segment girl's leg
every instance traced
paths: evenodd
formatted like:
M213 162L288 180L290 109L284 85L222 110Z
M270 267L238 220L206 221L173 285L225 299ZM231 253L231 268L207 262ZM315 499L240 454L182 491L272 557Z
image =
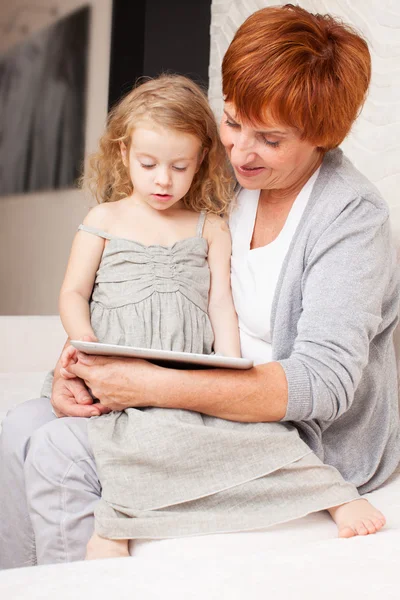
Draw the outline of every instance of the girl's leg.
M87 543L93 533L94 523L94 507L100 497L101 488L97 475L94 457L90 447L87 428L88 419L68 417L56 420L41 428L33 435L25 465L25 476L29 511L36 539L37 564L46 564L84 560Z
M86 554L86 560L90 560L102 558L107 558L126 557L130 556L129 551L129 540L115 540L103 538L95 533L94 533L88 543Z
M24 464L29 447L29 442L33 433L47 423L56 419L52 412L50 403L47 398L40 398L19 405L8 413L2 424L0 438L0 569L36 565L36 554L34 534L27 507L24 473Z

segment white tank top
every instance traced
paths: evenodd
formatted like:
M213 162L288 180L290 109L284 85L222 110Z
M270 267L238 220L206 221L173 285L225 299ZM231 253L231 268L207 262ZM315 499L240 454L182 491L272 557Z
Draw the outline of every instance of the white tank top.
M242 356L253 360L255 364L272 361L271 326L271 311L277 283L283 262L292 239L311 194L314 183L319 173L319 168L304 186L296 198L284 225L277 238L266 246L250 250L250 245L253 234L260 192L259 190L241 190L236 204L230 216L230 224L232 239L231 277L233 298L238 316Z

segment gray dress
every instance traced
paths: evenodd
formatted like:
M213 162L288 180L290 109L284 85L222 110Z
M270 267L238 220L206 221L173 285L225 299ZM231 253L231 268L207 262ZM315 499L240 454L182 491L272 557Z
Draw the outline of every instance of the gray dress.
M287 423L238 423L185 410L151 408L130 409L90 419L89 434L102 487L102 498L95 511L97 533L107 538L158 538L255 529L296 518L358 497L356 489L343 481L336 469L323 465L300 438L295 428ZM179 241L172 246L145 246L133 240L119 238L85 226L79 228L108 239L97 274L91 300L92 328L101 342L183 351L208 353L212 352L213 332L207 313L210 276L207 261L208 243L202 236L205 214L199 216L196 236Z

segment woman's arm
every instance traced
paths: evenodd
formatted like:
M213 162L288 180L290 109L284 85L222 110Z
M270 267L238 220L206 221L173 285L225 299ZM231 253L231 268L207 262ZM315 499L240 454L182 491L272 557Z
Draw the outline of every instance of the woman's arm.
M59 299L59 312L64 327L70 339L81 339L85 336L95 337L90 321L89 302L93 287L96 274L104 248L105 239L83 231L78 231L74 239L64 280L61 289ZM92 210L83 221L86 225L99 228L99 219L97 215L99 206Z
M70 366L74 373L85 380L103 405L117 410L131 406L155 406L188 409L232 420L248 422L287 420L302 421L313 419L332 421L344 414L351 406L364 369L368 362L372 339L380 332L384 311L389 310L388 302L392 302L393 322L387 324L389 334L395 323L398 301L393 299L398 293L398 274L394 267L395 260L391 244L387 213L367 202L355 202L342 212L315 242L305 262L304 272L300 273L302 290L302 303L300 316L296 326L297 334L291 354L282 360L258 366L246 372L229 370L177 371L160 368L143 361L129 360L115 360L81 355L77 364Z
M211 282L209 298L209 315L214 334L214 352L227 356L240 357L240 343L237 314L234 307L230 282L230 272L231 240L228 226L222 218L212 215L207 218L204 232L209 244L208 261L211 277Z
M286 413L287 399L287 386L285 374L280 364L276 362L260 365L247 371L218 369L208 370L177 370L159 367L142 360L132 359L120 359L82 354L78 352L78 362L68 367L71 373L84 380L102 406L115 410L124 410L125 408L151 406L186 409L234 421L249 422L276 421L281 420Z
M391 333L396 323L398 311L398 271L391 239L387 208L356 197L321 234L306 257L301 281L302 287L302 301L300 317L296 324L296 337L291 354L279 362L285 371L288 384L288 405L285 419L293 421L335 421L350 409L366 368L386 369L385 357L378 355L389 347ZM373 372L369 371L370 383L364 380L363 385L370 385L372 394L374 382Z

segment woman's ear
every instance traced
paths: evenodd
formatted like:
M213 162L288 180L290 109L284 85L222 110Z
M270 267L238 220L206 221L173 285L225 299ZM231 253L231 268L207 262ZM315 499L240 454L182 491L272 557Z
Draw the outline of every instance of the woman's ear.
M128 167L128 163L127 148L125 143L124 142L120 142L120 150L123 163L125 167Z

